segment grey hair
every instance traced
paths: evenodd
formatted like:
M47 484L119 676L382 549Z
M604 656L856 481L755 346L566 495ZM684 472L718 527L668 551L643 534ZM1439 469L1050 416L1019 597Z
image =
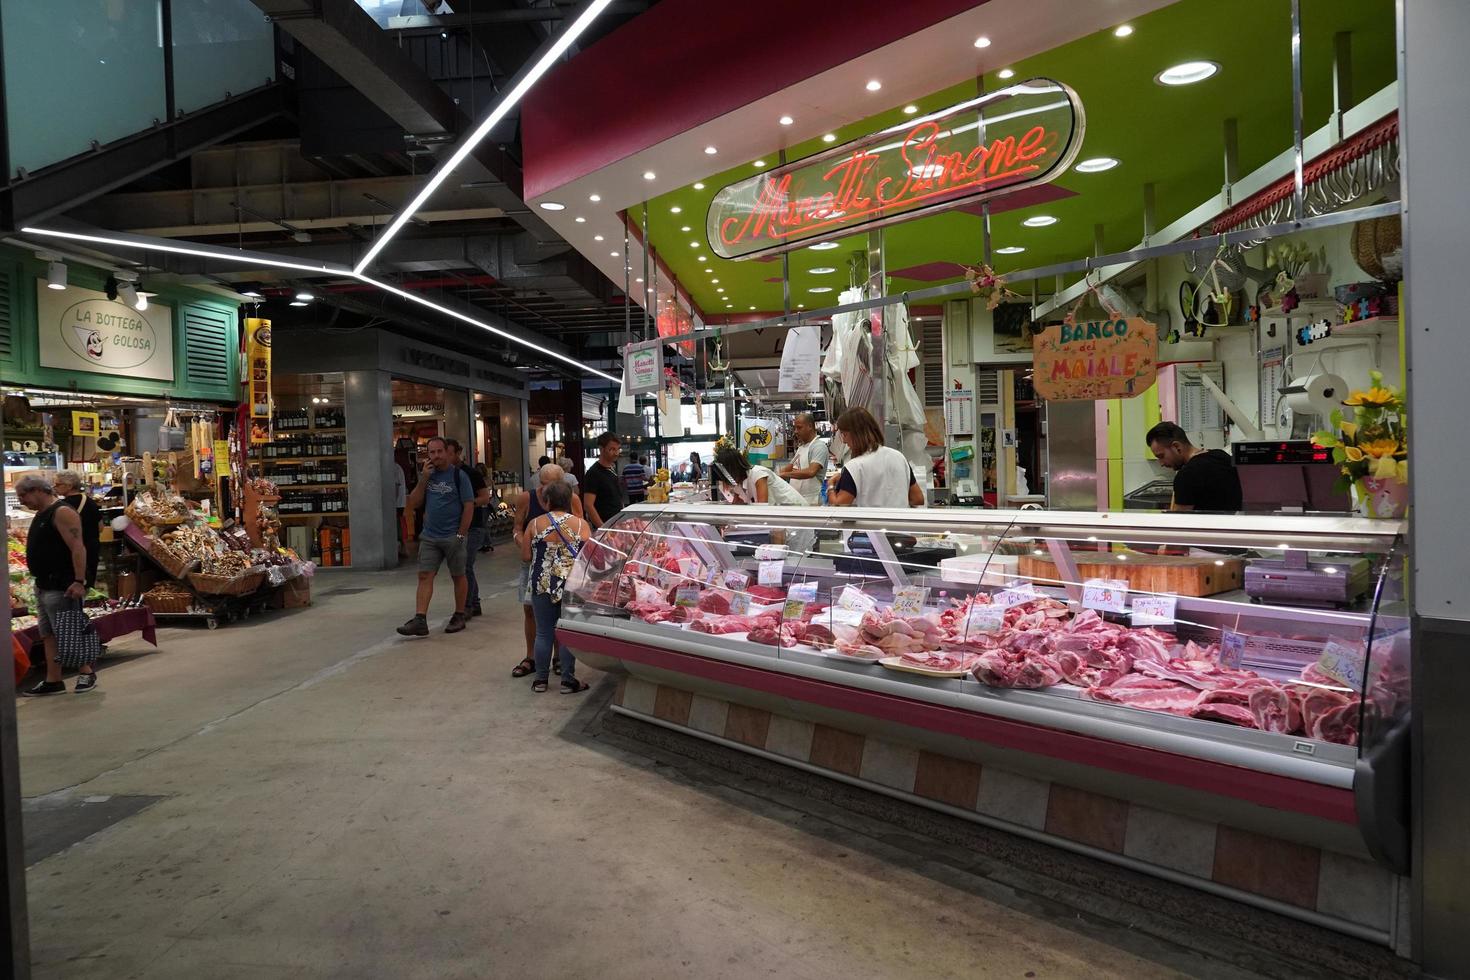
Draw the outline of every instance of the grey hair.
M560 456L553 461L567 473L571 473L573 465L572 460L566 456Z
M14 485L14 491L17 495L43 489L46 493L54 494L54 486L52 482L44 477L35 474L31 474L18 479Z
M802 412L796 416L794 421L803 421L810 426L815 427L816 419L813 413L809 412Z
M81 476L74 471L66 470L56 472L53 478L53 485L58 486L64 485L69 486L73 486L79 489L82 487L83 483Z

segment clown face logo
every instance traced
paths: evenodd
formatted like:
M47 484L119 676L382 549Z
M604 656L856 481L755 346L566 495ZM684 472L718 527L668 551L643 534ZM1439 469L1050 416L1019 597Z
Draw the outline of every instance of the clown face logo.
M105 348L103 337L97 330L83 327L74 327L79 342L87 359L100 362L103 356Z

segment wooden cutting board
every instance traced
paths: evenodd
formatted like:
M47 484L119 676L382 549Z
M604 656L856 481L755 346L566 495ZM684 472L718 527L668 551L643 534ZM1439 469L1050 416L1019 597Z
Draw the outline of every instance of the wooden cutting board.
M1244 560L1237 558L1215 558L1195 556L1162 556L1131 552L1076 554L1078 572L1082 580L1095 578L1125 580L1132 591L1152 592L1201 597L1239 589L1243 586ZM1018 575L1038 581L1057 581L1060 577L1050 556L1022 555L1018 563ZM1118 554L1127 555L1126 560L1118 560Z

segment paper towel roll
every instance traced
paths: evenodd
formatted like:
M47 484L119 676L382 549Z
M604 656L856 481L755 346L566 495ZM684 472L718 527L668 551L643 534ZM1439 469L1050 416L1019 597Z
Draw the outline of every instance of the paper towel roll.
M1349 390L1341 377L1328 373L1320 373L1293 380L1281 388L1283 403L1295 413L1325 416L1339 406Z

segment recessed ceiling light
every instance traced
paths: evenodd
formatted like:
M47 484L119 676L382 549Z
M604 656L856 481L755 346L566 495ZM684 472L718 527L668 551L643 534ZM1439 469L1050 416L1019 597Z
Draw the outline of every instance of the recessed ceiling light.
M718 151L717 147L713 145L709 145L704 148L704 152L708 155L715 155Z
M982 49L987 48L992 44L991 39L987 36L980 36L975 40L974 45L977 49Z
M574 219L576 223L585 223L586 221L585 217L581 216L578 216Z
M696 248L700 247L700 243L697 241L692 241L689 243L691 248Z
M997 254L1018 254L1025 251L1025 247L1015 246L1007 246L995 250Z
M724 293L725 291L724 287L717 287L717 293Z
M305 302L313 301L315 297L312 293L305 291L298 291L294 298L298 301Z
M691 231L691 226L682 226L681 231L686 233Z
M256 290L245 290L241 295L249 298L258 299L263 299L263 294Z
M697 256L697 261L702 263L708 260L706 256L702 255Z
M644 282L644 279L641 277L635 278L635 282L640 284Z
M697 182L691 186L696 190L701 190L705 188L705 184L702 182Z
M766 166L766 161L759 159L753 162L753 166L757 168L762 168Z
M670 213L677 214L682 212L682 208L676 205L670 207Z
M711 280L711 282L716 284L720 282L719 278L715 278Z
M305 307L309 305L307 302L296 300L298 301L293 301L288 305L295 307Z
M619 252L617 251L612 251L609 253L611 257L619 257Z
M1085 160L1075 165L1074 170L1084 173L1102 172L1116 167L1119 162L1116 158L1106 157L1099 157Z
M794 119L789 115L783 115L778 120L781 125L785 126L789 126L794 123Z
M837 138L836 133L827 133L822 137L823 141L829 143L834 142Z
M839 243L830 241L825 241L809 246L810 250L822 251L827 250L834 249L839 247Z
M1000 79L1008 79L1014 77L1015 73L1013 69L1006 68L1000 70L997 74Z
M798 309L804 308L805 304L803 303L798 303L797 306Z
M867 91L874 92L881 90L882 84L880 80L874 79L868 81L865 86Z
M594 193L589 196L589 201L595 203L601 202L601 198L599 194Z
M1037 215L1023 220L1022 224L1028 227L1043 227L1056 223L1058 219L1053 216L1045 215Z
M656 173L652 171L646 171L643 173L643 177L645 180L652 181L656 179Z
M565 209L565 205L561 203L549 201L541 202L539 206L543 209L549 211L561 211Z
M1114 31L1114 36L1121 38L1128 37L1133 33L1134 29L1131 25L1126 24L1118 26Z
M600 242L604 240L604 236L599 234L594 236L594 241Z
M753 311L757 308L753 305L752 305L748 308Z
M815 293L825 293L833 291L832 287L826 286L810 287L808 292Z
M1166 69L1155 76L1155 81L1162 85L1179 86L1191 84L1207 79L1219 71L1220 66L1214 62L1204 61L1193 61L1179 64Z
M914 114L918 112L918 106L911 104L904 106L903 112L906 114Z
M833 273L837 271L835 267L816 267L809 270L811 274L821 275Z

